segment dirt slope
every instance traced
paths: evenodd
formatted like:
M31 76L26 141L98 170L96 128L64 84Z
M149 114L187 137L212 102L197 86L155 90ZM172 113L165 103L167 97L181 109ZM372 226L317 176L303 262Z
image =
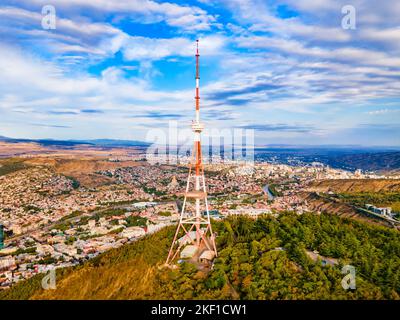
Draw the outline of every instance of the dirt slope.
M381 191L396 192L400 192L400 180L384 179L346 179L344 180L329 180L317 181L315 182L307 188L307 191L314 192L327 192L331 191L336 193L355 192L377 192Z

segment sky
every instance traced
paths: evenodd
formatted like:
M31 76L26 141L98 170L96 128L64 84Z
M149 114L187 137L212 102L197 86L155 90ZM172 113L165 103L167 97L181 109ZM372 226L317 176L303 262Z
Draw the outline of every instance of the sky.
M400 146L400 0L196 0L188 1L114 0L2 0L0 6L0 135L14 138L99 139L147 140L154 130L167 129L171 121L177 121L182 128L189 127L194 115L195 39L200 41L200 73L201 117L207 128L222 129L240 128L254 131L256 144L276 144ZM56 29L43 29L42 21L46 14L42 9L49 4L54 6L56 14ZM342 20L348 16L348 11L341 11L346 4L355 8L355 29L343 28Z

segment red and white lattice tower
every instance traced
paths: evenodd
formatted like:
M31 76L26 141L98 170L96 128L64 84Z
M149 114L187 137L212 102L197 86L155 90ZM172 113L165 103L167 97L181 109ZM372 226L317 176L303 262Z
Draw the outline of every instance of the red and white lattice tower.
M192 155L192 160L189 167L189 171L182 209L179 222L166 262L167 265L172 262L185 244L190 243L198 248L198 250L209 250L213 252L216 257L217 253L215 243L215 238L211 227L204 174L204 168L202 162L202 156L200 136L205 126L200 121L199 71L199 56L198 39L196 45L196 94L195 98L196 112L196 117L192 124L192 129L194 133L194 147ZM194 210L187 209L189 200L194 200ZM181 232L181 241L177 240Z

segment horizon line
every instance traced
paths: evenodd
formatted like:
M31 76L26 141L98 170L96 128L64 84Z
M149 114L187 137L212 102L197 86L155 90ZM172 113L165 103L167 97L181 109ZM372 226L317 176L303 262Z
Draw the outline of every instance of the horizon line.
M113 146L112 142L118 142L135 143L139 146L142 144L151 145L165 146L165 144L155 144L157 143L142 140L130 139L106 138L99 138L87 139L83 138L79 139L69 139L47 138L17 138L5 136L0 135L0 141L6 142L9 140L16 142L35 142L40 143L41 141L58 142L64 142L82 144L93 144L93 142L108 141L110 142L109 146ZM259 143L253 145L254 148L277 147L328 147L351 148L359 148L380 149L384 148L393 149L400 149L400 145L374 145L352 144L306 144L276 143ZM167 147L179 147L179 145L172 145L172 144ZM211 146L208 144L203 142L202 145L205 146ZM131 148L136 145L130 145ZM123 146L122 144L117 147ZM236 144L230 144L233 145L238 145ZM229 144L224 145L228 146Z

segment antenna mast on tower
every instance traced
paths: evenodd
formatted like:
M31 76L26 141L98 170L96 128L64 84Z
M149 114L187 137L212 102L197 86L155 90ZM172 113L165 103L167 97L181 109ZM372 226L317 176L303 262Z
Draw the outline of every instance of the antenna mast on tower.
M211 251L215 257L217 253L215 244L215 240L211 225L207 198L207 194L202 161L201 141L200 136L205 126L200 121L199 67L199 40L196 40L196 78L195 113L195 119L192 123L192 130L194 133L194 146L192 156L192 160L189 167L189 171L179 223L166 261L167 266L173 261L183 246L189 243L196 249L195 256L206 250ZM188 203L190 200L194 201L194 210L189 210ZM178 239L180 231L182 234L182 238ZM202 206L204 209L204 215L202 215Z

